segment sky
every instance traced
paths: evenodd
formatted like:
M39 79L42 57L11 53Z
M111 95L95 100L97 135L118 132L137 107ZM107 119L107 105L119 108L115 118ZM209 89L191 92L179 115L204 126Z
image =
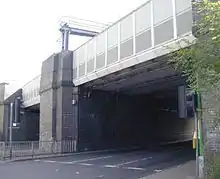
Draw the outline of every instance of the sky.
M0 82L6 82L10 83L12 88L16 88L21 87L36 76L40 74L41 67L41 63L48 58L51 54L60 50L60 44L56 41L60 38L59 25L60 19L65 16L75 17L104 23L115 22L148 0L1 0L0 3ZM88 39L84 37L74 37L76 36L70 38L70 50L74 49Z

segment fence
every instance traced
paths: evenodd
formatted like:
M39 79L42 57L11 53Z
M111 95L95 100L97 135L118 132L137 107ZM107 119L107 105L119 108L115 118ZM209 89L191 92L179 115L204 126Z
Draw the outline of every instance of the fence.
M37 156L50 155L57 154L72 153L76 152L76 142L73 140L63 140L61 141L27 141L11 142L13 143L8 142L4 142L0 143L0 158L1 160L5 160L21 158L33 158Z

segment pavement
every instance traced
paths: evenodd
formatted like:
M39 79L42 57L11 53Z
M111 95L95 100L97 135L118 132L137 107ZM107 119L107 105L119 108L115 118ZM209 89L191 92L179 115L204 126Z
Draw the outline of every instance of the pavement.
M150 150L141 150L122 152L113 152L95 153L51 158L12 162L0 164L0 178L9 179L41 179L39 178L48 179L123 179L192 179L195 174L195 155L191 150L183 148L178 148L174 149L163 149L148 151Z
M165 170L159 173L155 174L140 178L141 179L195 179L195 164L196 166L195 160L192 160L182 165L176 166L178 167L173 167Z

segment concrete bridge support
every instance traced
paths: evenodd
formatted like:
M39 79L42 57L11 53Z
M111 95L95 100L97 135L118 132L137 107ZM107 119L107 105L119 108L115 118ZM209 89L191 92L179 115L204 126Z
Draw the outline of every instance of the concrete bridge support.
M72 63L73 53L69 51L66 51L53 55L42 63L42 72L40 88L40 141L57 141L58 147L59 152L65 152L66 146L61 141L67 140L68 141L72 141L76 139L77 129L76 124L77 116L73 114L73 93L72 70ZM50 145L48 149L49 151L51 146Z

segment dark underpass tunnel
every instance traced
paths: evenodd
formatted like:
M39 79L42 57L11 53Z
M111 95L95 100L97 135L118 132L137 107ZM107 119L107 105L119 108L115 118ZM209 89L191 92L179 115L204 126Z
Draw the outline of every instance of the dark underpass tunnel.
M39 125L40 117L39 104L23 109L22 110L20 115L20 119L16 127L13 128L13 141L38 141L39 139Z
M170 146L185 145L183 146L189 145L192 150L192 142L191 144L194 128L194 118L180 118L178 112L178 88L172 88L174 89L160 91L146 94L133 94L133 95L121 93L116 93L103 91L81 92L79 114L79 148L81 151L90 150L95 150L115 148L120 148L139 147L145 149L150 149L168 145Z

